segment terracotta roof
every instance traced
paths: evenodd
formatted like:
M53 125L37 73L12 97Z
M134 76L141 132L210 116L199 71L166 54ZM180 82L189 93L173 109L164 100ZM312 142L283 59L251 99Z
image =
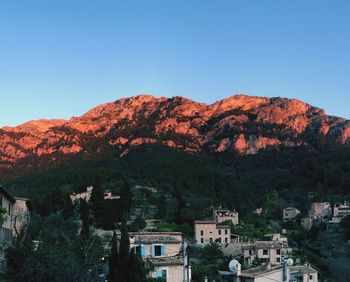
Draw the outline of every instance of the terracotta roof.
M226 225L217 225L217 229L230 229L230 226Z

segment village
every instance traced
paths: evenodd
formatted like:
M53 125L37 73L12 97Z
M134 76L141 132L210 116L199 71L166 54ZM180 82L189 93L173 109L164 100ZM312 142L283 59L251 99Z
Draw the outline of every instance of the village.
M324 224L330 229L338 227L342 219L350 215L350 205L346 201L333 204L326 202L312 202L306 215L302 215L301 211L293 207L284 207L280 220L283 226L291 226L291 229L281 228L278 232L263 234L259 237L255 237L244 234L239 230L245 224L240 222L239 213L234 210L213 207L211 216L194 220L192 238L182 232L171 230L171 225L167 226L158 216L157 207L150 205L145 201L143 193L157 193L157 189L136 185L132 190L135 206L128 220L130 224L141 214L145 219L144 226L136 231L129 231L130 249L139 252L147 265L151 266L147 277L156 281L179 282L202 281L207 282L232 281L232 274L229 270L227 262L234 259L240 262L235 281L267 281L287 281L291 282L302 281L314 282L321 281L318 269L312 265L308 259L302 256L298 245L289 241L294 231L294 226L298 225L302 230L310 231L315 225ZM4 257L4 249L11 244L30 219L31 211L31 205L29 199L13 197L4 188L0 188L1 205L6 211L0 235L2 249L1 264L2 271L6 270L6 261ZM195 255L196 251L205 249L219 252L222 267L206 272L205 264L203 275L200 280L194 279L196 270L203 259ZM99 228L93 231L101 238L107 255L103 258L104 264L104 270L100 274L101 281L107 281L108 266L105 262L110 251L110 244L114 231L120 240L120 230L104 230ZM70 199L73 205L83 201L87 203L91 200L94 187L89 185L84 192L71 194ZM120 196L107 189L104 193L104 200L120 201ZM258 208L251 212L255 217L260 217L264 212L263 208Z

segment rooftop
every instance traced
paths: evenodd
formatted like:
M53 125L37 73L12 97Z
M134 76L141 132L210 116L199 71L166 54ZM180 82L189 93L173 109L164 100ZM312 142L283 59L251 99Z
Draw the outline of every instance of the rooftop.
M252 268L242 271L240 277L251 278L259 277L260 276L269 273L277 272L281 271L283 267L279 265L280 266L271 266L269 269L268 266L265 264L254 268Z
M290 269L291 273L300 274L300 275L309 274L317 273L317 271L311 267L307 265L301 265L299 266L291 266Z
M147 261L154 266L161 266L178 265L183 265L184 262L182 257L178 256L174 257L168 257L152 258L148 258Z
M215 226L216 222L212 220L197 220L196 219L195 224L214 224Z

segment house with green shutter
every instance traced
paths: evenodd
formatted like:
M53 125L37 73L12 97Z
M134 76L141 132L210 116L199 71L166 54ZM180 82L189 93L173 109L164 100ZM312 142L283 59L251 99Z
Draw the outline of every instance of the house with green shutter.
M129 232L130 242L130 248L136 252L140 251L141 254L144 259L151 267L151 271L149 275L154 278L164 278L168 282L176 282L184 280L184 275L187 271L184 266L183 251L183 238L182 233L178 232Z

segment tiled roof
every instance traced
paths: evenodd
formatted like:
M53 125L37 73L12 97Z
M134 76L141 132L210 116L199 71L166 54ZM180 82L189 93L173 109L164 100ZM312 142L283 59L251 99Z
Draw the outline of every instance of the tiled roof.
M161 266L178 265L183 265L184 263L183 258L179 256L180 257L169 257L153 258L149 258L146 260L154 266Z
M290 269L291 273L296 273L302 275L307 274L311 274L316 273L318 272L314 269L306 265L303 265L299 266L291 266Z

